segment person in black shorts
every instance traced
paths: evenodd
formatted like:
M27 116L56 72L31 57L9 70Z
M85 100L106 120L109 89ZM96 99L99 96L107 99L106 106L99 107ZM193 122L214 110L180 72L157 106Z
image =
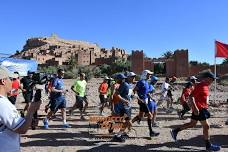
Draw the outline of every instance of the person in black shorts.
M33 91L35 84L32 78L33 78L33 72L29 71L28 70L27 76L22 78L21 81L22 86L23 84L23 90L22 88L23 94L23 96L26 104L23 110L22 112L21 110L21 115L24 116L24 112L27 111L28 108L33 98Z
M134 92L138 94L139 113L139 114L131 120L133 124L136 121L141 121L142 117L146 114L147 115L147 119L149 132L149 136L150 138L154 136L158 136L159 134L158 132L154 132L152 129L152 117L153 117L147 104L148 104L149 84L149 82L148 81L153 73L152 72L148 70L144 70L141 76L141 80L137 82L136 86L133 91Z
M192 112L191 121L171 130L171 135L172 137L176 142L178 133L179 133L184 130L196 126L196 125L199 120L203 128L203 134L205 142L205 146L207 151L218 151L222 148L218 145L213 144L210 142L210 138L209 131L210 127L208 121L209 117L210 119L210 114L208 110L209 94L209 85L211 85L212 84L214 79L218 79L217 78L212 72L209 71L202 74L202 81L201 79L200 83L196 84L194 89L190 96L190 100L192 107Z

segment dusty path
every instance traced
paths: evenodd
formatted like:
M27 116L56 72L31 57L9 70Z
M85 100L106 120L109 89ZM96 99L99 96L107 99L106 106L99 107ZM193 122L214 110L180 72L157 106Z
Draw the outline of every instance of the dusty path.
M181 132L178 136L179 142L174 143L169 133L170 129L179 124L190 121L189 119L183 120L179 120L176 113L167 114L160 109L157 119L160 123L158 128L153 129L160 132L160 136L155 137L151 140L146 139L148 135L147 122L142 120L141 126L135 123L132 131L130 133L130 138L123 143L110 142L111 136L107 130L90 128L88 121L81 121L77 110L74 115L75 116L68 117L68 121L72 128L66 129L62 128L62 123L60 113L57 113L57 118L49 123L50 127L48 130L42 129L42 121L39 122L39 127L35 130L29 130L27 134L21 137L21 146L23 152L68 152L81 151L79 152L88 151L106 151L110 152L115 151L121 152L134 151L176 152L181 151L204 151L204 143L202 135L202 129L199 123L195 128ZM222 106L212 108L211 110L213 115L210 120L211 124L211 140L222 145L222 151L228 151L228 126L224 126L224 122L227 118L227 104L223 104ZM98 83L94 80L88 84L89 86L88 95L90 106L88 109L88 115L85 119L89 119L89 116L98 114L98 107L99 103L97 91ZM67 94L68 106L72 105L74 101L74 96L71 92ZM41 120L45 115L44 108L45 103L43 103L40 112L39 112ZM221 101L228 97L228 92L221 92L220 97ZM21 97L20 96L17 102L17 107L20 108L23 106ZM134 104L133 113L133 117L138 113L137 104ZM70 88L71 80L65 80L66 88ZM180 90L175 91L175 97L178 97ZM174 107L178 107L176 104ZM186 115L190 117L190 114ZM108 113L107 108L106 111Z

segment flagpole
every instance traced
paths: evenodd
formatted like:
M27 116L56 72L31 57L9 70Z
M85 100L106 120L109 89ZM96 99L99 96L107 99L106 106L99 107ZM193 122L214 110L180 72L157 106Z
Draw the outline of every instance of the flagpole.
M217 74L216 63L216 50L217 52L216 48L216 44L215 44L214 51L215 51L214 58L214 73L217 78ZM217 86L216 80L215 78L214 84L215 82L214 89L214 103L216 103L216 97L217 92L217 88L216 84ZM216 43L216 39L215 42Z

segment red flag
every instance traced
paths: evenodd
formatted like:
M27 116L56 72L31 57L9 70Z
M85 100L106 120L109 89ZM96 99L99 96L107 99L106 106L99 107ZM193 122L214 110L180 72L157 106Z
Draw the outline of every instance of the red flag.
M228 58L228 44L220 43L222 42L215 41L216 52L215 57L221 57Z

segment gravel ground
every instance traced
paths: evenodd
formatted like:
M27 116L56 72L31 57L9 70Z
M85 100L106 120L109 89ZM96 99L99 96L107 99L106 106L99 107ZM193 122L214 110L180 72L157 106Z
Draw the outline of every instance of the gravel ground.
M98 94L98 86L102 79L92 79L88 84L88 93L89 107L87 111L88 116L85 116L87 120L81 121L77 109L73 116L68 116L68 123L73 127L66 129L62 128L61 114L57 113L56 118L52 121L49 122L50 128L46 130L42 128L42 120L45 116L44 107L48 101L45 95L43 97L44 103L43 103L39 112L40 117L39 125L36 130L29 130L26 135L21 135L21 147L23 152L30 152L34 151L39 152L72 152L77 151L81 152L88 151L100 151L104 152L106 151L110 152L115 151L123 152L130 151L153 151L157 152L204 151L204 143L202 133L202 129L199 122L195 128L186 130L178 134L178 142L174 143L170 135L170 129L178 125L189 121L190 113L187 114L186 120L179 120L177 114L176 110L169 114L166 114L160 107L158 110L158 114L157 119L159 123L159 128L152 128L156 131L160 132L160 135L149 140L148 138L148 132L146 118L139 126L137 123L133 124L133 128L129 133L130 136L124 143L110 142L112 135L108 133L107 129L96 129L89 125L89 116L98 114L99 101ZM228 86L218 86L219 90L217 94L217 99L215 103L212 99L210 110L212 114L212 118L209 121L211 125L210 132L212 142L216 142L222 146L222 151L228 151L228 129L224 122L227 120L228 108L226 100L228 99ZM73 92L69 91L66 96L68 102L66 106L71 107L75 100ZM181 85L175 85L176 90L174 92L174 102L180 96L182 87ZM22 96L20 95L17 101L17 106L20 110L24 105ZM138 108L137 103L134 103L133 108L133 118L138 112ZM66 88L70 89L73 80L65 80ZM179 105L174 104L175 109L180 109ZM109 115L109 110L105 108L105 112Z

